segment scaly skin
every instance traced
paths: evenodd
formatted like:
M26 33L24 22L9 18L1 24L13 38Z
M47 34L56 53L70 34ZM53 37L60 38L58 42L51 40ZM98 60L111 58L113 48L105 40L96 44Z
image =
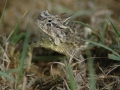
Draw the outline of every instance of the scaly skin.
M76 59L80 59L79 56L81 56L81 51L86 49L86 48L88 44L87 42L84 42L80 39L83 38L84 38L84 34L82 30L80 29L79 25L76 25L76 27L71 27L75 25L72 24L68 21L70 17L65 18L64 19L62 14L60 15L51 15L48 11L44 11L40 13L37 20L36 19L36 23L45 34L44 35L40 35L40 40L37 41L36 44L35 44L31 46L40 46L42 47L51 49L64 54L70 56L72 56L74 52L75 53L76 53L74 57Z
M66 55L67 56L72 57L77 60L82 60L84 59L82 55L81 56L81 51L87 49L85 48L89 45L88 44L87 42L84 42L80 39L83 38L84 38L84 32L80 29L80 25L76 25L76 26L73 24L69 22L70 17L64 18L64 14L58 15L52 15L47 11L42 11L39 15L37 21L36 19L36 24L38 25L42 33L40 36L39 40L34 43L31 44L30 47L40 47L38 46L46 48L51 49L58 52ZM84 62L80 64L80 69L82 70L86 70L85 64ZM84 73L85 75L85 72Z

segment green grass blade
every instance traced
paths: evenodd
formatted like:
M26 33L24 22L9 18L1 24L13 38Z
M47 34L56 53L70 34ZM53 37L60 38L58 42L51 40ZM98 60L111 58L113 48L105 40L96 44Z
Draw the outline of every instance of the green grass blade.
M18 80L18 84L19 83L23 73L24 65L25 60L27 52L28 41L29 37L29 27L28 27L25 38L22 52L21 59L19 60L21 60L19 68Z
M102 47L110 51L116 55L116 56L120 57L120 55L112 49L102 44L88 40L81 39L84 41L86 41L95 45L98 46Z
M21 23L22 19L25 15L27 12L25 12L25 13L22 17L18 22L14 29L13 31L12 29L12 31L9 35L6 41L8 41L13 34L12 42L14 42L14 38L15 40L17 35L18 36L17 34L19 29L19 27Z
M92 30L93 30L91 26L82 22L76 21L71 21L79 24L80 24L89 28Z
M15 28L8 36L5 42L4 41L3 48L5 46L6 42L8 42L9 39L12 37L12 35L13 35L13 38L12 38L12 43L14 43L14 44L18 42L25 35L24 33L21 33L19 35L17 35L17 32L18 32L18 27L19 27L21 21L18 22L17 26ZM14 34L14 35L13 35Z
M88 65L89 77L90 78L89 81L90 85L90 89L88 90L96 90L96 84L95 75L95 71L93 65L94 67L93 63L93 59L88 57L91 57L91 52L89 50L87 53L88 60L86 61L88 61Z
M91 15L91 11L89 10L79 10L81 11L73 12L74 13L71 18L74 18L86 15Z
M23 33L20 33L18 36L17 34L15 38L14 36L14 40L13 38L12 43L17 43L24 35L25 37L25 33L21 32Z
M14 68L16 69L11 69L4 72L8 74L11 73L18 72L19 70L19 68Z
M71 21L78 24L80 24L89 28L92 30L92 34L93 33L99 37L100 39L100 35L94 31L92 27L89 25L82 22L76 21Z
M5 2L5 3L2 13L0 20L0 24L1 26L3 16L4 14L5 9L7 4L7 0Z
M65 60L63 59L67 56L33 56L34 61L35 60L46 61L61 60Z
M69 64L68 65L66 61L65 64L66 62L66 67L68 74L69 82L70 86L70 90L76 90L76 83L74 79L72 68Z
M108 54L108 58L114 60L120 61L120 57L116 56L112 54Z
M15 40L19 29L20 23L21 25L21 19L16 26L13 33L12 43L14 43Z
M0 76L6 77L7 78L16 82L16 80L12 77L7 74L7 73L0 71Z
M29 38L30 30L30 23L28 23L27 30L25 36L23 47L20 60L21 62L20 63L18 75L18 81L17 85L16 90L19 90L19 85L21 81L22 76L24 68L24 65L27 53L28 45ZM18 23L18 27L19 26L21 22L21 20L19 21L20 23ZM30 1L31 1L32 0L30 0ZM30 21L30 18L29 19Z
M103 29L101 33L101 38L100 38L103 44L104 44L105 37L105 33L107 29L108 25L107 21L106 23L105 21L104 24Z
M118 37L120 37L119 29L118 31L117 29L109 18L108 18L115 32Z

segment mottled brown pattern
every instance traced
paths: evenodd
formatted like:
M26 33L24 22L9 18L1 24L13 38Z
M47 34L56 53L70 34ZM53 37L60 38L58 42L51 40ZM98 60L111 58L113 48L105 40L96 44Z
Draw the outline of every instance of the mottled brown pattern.
M83 38L84 38L84 34L82 30L80 29L80 25L76 25L76 26L72 23L69 21L70 17L64 17L64 14L56 15L52 15L47 11L42 11L39 15L37 21L36 19L36 24L39 26L42 31L43 31L44 35L40 35L40 40L39 40L35 43L31 45L34 46L40 46L51 49L56 51L67 55L68 56L73 56L75 52L76 53L74 57L76 59L81 59L81 51L86 49L88 45L88 42L84 42L80 39Z

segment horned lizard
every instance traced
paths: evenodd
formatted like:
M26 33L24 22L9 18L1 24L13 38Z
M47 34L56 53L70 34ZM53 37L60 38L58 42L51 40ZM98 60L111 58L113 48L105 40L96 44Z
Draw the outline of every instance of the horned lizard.
M40 46L46 48L51 49L60 53L62 53L66 55L67 56L68 56L72 57L72 55L74 59L79 60L83 60L84 58L82 56L81 51L86 49L86 48L88 45L88 43L81 40L81 38L85 38L84 35L83 31L81 31L80 26L81 25L76 25L76 27L74 27L75 25L69 21L70 17L64 17L64 13L59 15L53 15L51 14L47 11L42 11L38 16L38 20L37 18L36 23L39 27L43 34L41 35L40 36L39 40L34 43L31 44L31 47L38 47ZM83 68L86 66L82 65Z

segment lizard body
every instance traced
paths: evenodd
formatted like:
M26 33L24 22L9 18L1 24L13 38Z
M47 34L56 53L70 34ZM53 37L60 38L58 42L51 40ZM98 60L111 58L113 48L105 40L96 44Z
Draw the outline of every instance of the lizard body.
M70 23L69 22L70 17L64 18L63 15L52 15L47 11L42 11L39 15L37 21L36 19L36 23L44 34L40 35L40 36L39 40L35 43L31 44L32 47L38 47L40 46L46 48L51 49L60 53L62 53L68 56L72 56L74 52L75 54L74 58L77 59L82 59L80 58L81 56L81 51L85 49L86 48L88 44L87 42L84 42L80 39L83 38L84 38L84 34L79 27L79 25L76 27Z

